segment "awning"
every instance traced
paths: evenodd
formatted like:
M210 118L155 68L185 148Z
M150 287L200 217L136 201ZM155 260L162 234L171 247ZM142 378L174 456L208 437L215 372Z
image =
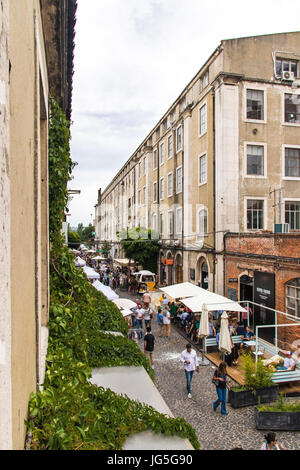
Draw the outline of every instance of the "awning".
M132 311L128 309L125 308L120 310L124 318L128 316L131 316L132 315Z
M208 311L215 311L219 310L241 312L246 312L247 310L239 305L239 303L225 297L202 288L188 282L186 282L166 287L159 289L174 299L178 298L185 305L193 312L201 312L203 303L206 304Z
M92 260L96 260L101 261L99 260L103 261L108 259L106 258L104 258L100 256L95 256L97 257L93 257Z
M160 290L167 294L170 297L174 299L179 298L194 297L200 294L203 289L191 283L187 282L183 282L183 283L176 284L162 288L160 288Z
M135 264L134 260L124 259L114 259L114 263L115 263L119 264L123 266L128 266L129 264L129 260L130 262L130 266L133 266Z
M82 258L78 257L77 257L74 262L76 267L83 267L87 264L86 263Z
M130 309L134 307L136 307L136 303L133 301L129 299L125 298L119 298L113 301L119 309Z
M83 270L87 276L88 279L99 279L100 277L99 273L98 273L93 269L87 266L85 266L84 265Z
M119 298L119 295L114 292L110 287L103 284L99 281L95 281L92 285L99 291L101 291L105 296L108 300L114 300Z
M181 302L189 308L193 312L202 312L202 304L205 303L207 307L208 311L225 311L244 312L248 311L237 303L225 297L213 293L203 289L204 293L200 296L192 297L180 300Z

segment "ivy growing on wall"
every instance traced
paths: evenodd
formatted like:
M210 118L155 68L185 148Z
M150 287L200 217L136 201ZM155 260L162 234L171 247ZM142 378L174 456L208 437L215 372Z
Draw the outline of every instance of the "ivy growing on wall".
M131 434L151 429L155 432L167 435L177 435L189 439L195 449L199 449L199 443L194 430L183 418L171 418L161 414L151 407L146 406L91 383L91 367L130 365L143 366L154 381L154 373L148 360L133 341L128 338L128 326L118 308L91 285L82 270L75 268L74 257L68 248L64 246L61 234L61 225L68 200L67 187L74 166L70 157L69 142L70 136L69 125L55 101L50 99L49 146L50 267L50 305L49 340L46 364L46 371L43 389L33 394L30 399L27 426L28 434L27 447L33 449L61 449L104 450L121 449L125 441ZM103 331L121 332L123 336L104 335Z

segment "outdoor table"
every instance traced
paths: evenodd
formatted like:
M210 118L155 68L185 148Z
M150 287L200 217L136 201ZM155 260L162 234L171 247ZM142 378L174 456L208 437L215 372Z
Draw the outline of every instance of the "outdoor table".
M256 342L251 340L247 341L243 341L243 344L246 346L250 347L252 346L256 346Z

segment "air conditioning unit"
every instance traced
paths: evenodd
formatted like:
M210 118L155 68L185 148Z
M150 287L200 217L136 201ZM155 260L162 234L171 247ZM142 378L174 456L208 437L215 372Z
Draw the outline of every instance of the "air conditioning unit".
M287 223L280 223L278 224L274 224L274 233L288 233L289 231L289 224Z
M295 77L294 72L287 71L283 71L281 75L281 79L284 81L294 81L295 79Z

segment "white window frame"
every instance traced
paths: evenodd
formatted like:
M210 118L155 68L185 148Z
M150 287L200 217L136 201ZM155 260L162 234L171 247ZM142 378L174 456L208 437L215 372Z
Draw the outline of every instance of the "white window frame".
M244 110L243 114L244 118L244 122L248 122L260 124L266 124L267 122L267 88L262 86L258 86L254 84L248 83L249 84L244 84L244 90L243 95L244 93L244 100L243 98L244 104ZM262 120L251 119L247 118L247 90L263 91L264 101L263 100L264 112L264 119Z
M139 162L138 165L138 177L140 180L141 176L141 162Z
M206 70L204 74L202 75L201 80L201 90L204 90L209 84L209 70ZM207 83L205 83L206 78L207 76Z
M199 187L204 185L207 184L207 152L203 152L205 153L199 155L198 158L198 185ZM201 168L200 161L204 156L206 160L206 176L205 181L201 182L200 180L201 172Z
M181 150L182 152L183 144L183 134L182 125L179 125L176 129L176 154L180 152ZM181 145L182 146L178 147L178 131L180 127L181 131Z
M159 233L162 237L163 239L164 231L164 214L165 213L161 212L159 214Z
M295 127L300 127L300 123L291 123L285 122L285 94L294 94L298 96L300 96L300 90L298 87L297 91L290 89L287 91L286 89L282 94L282 115L281 124L282 126Z
M152 213L152 230L156 231L157 233L157 215L156 213Z
M157 181L153 182L153 202L156 203L158 202L158 193L157 189L158 185L157 186Z
M173 195L173 171L172 171L168 173L167 178L167 197L172 197ZM171 187L170 189L169 182L169 176L171 176Z
M173 210L169 210L167 214L168 214L168 218L167 235L169 236L174 235L174 214ZM170 231L170 226L173 229L171 230Z
M282 209L283 217L283 223L287 223L285 221L285 203L288 202L299 202L300 204L300 198L294 198L291 197L287 198L283 198L283 211ZM299 232L300 229L292 229L297 231L295 233Z
M141 190L138 190L138 206L141 207Z
M162 166L164 164L165 160L165 145L163 141L160 145L160 153L159 151L160 157L160 166ZM162 157L163 155L163 159L162 161Z
M175 234L181 236L182 234L182 209L181 207L177 207L175 213ZM178 213L180 213L180 230L178 230Z
M158 166L158 155L157 148L153 150L153 170L156 170ZM156 154L156 158L155 156Z
M182 165L181 165L176 168L176 194L178 194L182 193L183 187L183 180ZM181 189L182 190L178 191L178 170L181 169Z
M197 212L197 238L203 238L208 236L208 208L205 206L200 206ZM201 232L200 229L200 213L202 212L205 211L206 213L206 232Z
M258 179L266 179L267 177L267 144L264 142L255 142L248 141L244 142L244 157L243 174L244 178L248 178L253 179L253 178ZM247 149L248 145L256 146L260 146L264 148L263 163L264 171L263 175L248 175L247 172Z
M143 204L145 207L146 203L146 186L144 186L143 189Z
M144 157L143 160L143 172L145 176L146 174L146 157Z
M160 200L164 200L165 193L164 178L165 177L161 177L160 179L159 190L159 198ZM163 192L162 190L163 188Z
M173 156L173 135L171 135L173 134L169 135L167 140L168 144L168 155L167 160L171 159ZM169 153L169 142L171 138L172 147L171 156Z
M199 106L198 111L198 136L201 137L207 133L207 101L205 101ZM200 115L201 111L205 106L206 113L205 111L205 128L201 133L201 119Z
M300 152L300 145L295 145L283 144L282 147L282 180L296 181L300 181L300 175L299 177L285 176L285 152L286 148L290 148L299 149Z
M244 198L244 232L251 233L263 230L266 230L267 226L267 209L268 211L267 204L267 198L265 197L259 197L254 195L252 196L248 196ZM248 229L247 224L247 201L249 200L260 200L264 202L263 207L263 226L262 228L252 229Z

